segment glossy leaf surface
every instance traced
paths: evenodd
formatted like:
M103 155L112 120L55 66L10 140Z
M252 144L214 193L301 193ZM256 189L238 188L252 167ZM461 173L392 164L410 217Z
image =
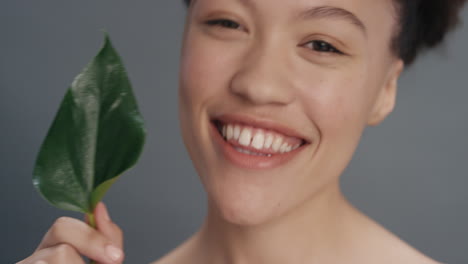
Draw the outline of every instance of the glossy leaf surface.
M145 131L143 121L138 109L127 74L120 58L106 34L104 45L97 55L83 70L75 79L67 91L54 120L42 145L37 158L34 170L33 183L45 199L61 209L90 213L117 177L136 163L142 151L145 138Z

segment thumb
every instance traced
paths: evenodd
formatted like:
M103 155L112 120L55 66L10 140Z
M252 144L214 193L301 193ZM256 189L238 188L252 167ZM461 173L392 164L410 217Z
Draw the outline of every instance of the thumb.
M107 208L103 202L99 202L96 207L94 212L96 225L96 229L99 231L110 240L118 247L123 248L123 233L119 226L114 223L111 219L108 212Z

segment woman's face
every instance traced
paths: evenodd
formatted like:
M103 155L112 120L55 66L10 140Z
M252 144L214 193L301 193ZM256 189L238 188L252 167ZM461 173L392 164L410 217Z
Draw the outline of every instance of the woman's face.
M180 80L180 117L183 139L208 195L211 209L217 210L226 220L239 224L258 224L282 215L317 196L338 189L338 178L350 160L365 126L380 123L393 108L397 79L402 69L402 62L391 54L390 45L396 26L394 5L390 0L196 0L189 11L185 30L181 61Z

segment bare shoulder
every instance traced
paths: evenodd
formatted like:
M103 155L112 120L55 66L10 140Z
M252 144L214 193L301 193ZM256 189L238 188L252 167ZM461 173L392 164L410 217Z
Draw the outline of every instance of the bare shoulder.
M365 238L365 243L359 243L363 246L358 246L356 251L367 252L366 254L368 259L373 259L368 263L379 263L383 264L400 263L429 264L442 264L442 263L431 258L415 248L376 222L370 219L366 219L367 224L366 225L367 230L372 230L367 238Z
M195 234L171 251L159 259L149 264L189 264L198 263L196 259L196 250L194 249L196 237L196 234Z
M416 249L395 235L373 220L362 214L356 214L358 225L352 225L353 228L347 229L353 231L347 232L348 236L346 250L340 253L347 256L347 263L352 264L373 264L377 263L382 264L408 263L415 264L442 264L442 263L432 259ZM203 255L200 249L197 245L202 244L196 233L179 246L161 258L150 264L183 264L206 263L203 259ZM337 262L327 262L331 264Z
M185 258L183 253L183 249L181 247L184 245L181 245L168 253L159 259L149 264L182 264L186 263L184 261Z
M183 258L181 254L180 246L175 249L171 251L159 259L149 264L183 264Z
M387 263L404 263L425 264L442 264L442 263L431 258L405 242L400 240L389 244L390 248L384 249L387 256Z

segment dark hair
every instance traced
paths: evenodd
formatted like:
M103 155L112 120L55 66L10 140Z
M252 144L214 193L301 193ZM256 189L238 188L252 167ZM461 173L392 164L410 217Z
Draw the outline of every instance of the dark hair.
M459 12L467 0L394 0L399 16L399 26L391 44L393 51L403 60L406 65L413 63L418 54L423 50L435 47L443 41L447 33L456 27L459 21ZM190 5L191 0L183 0L186 5Z
M441 43L449 31L455 28L459 21L459 12L467 0L394 0L396 4L399 15L399 29L393 40L392 48L397 55L407 64L411 64L422 50L434 47Z

